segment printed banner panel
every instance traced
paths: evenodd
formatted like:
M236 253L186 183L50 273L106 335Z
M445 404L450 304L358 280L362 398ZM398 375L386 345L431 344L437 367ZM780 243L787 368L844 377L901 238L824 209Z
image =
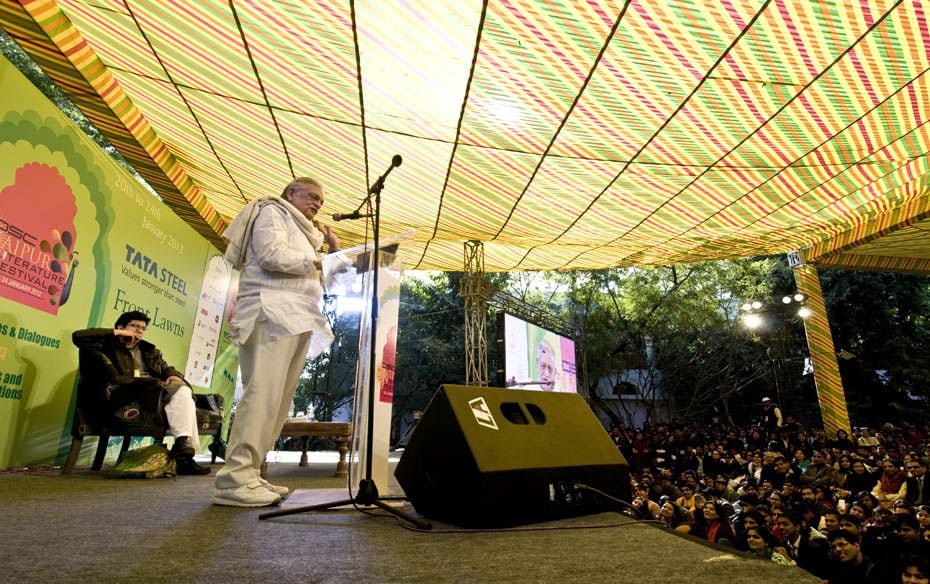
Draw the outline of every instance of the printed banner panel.
M231 405L236 373L235 351L223 337L231 271L216 250L73 125L5 59L0 59L0 467L60 461L69 446L78 352L70 341L72 331L90 327L112 327L118 315L129 310L141 310L152 318L145 338L159 346L168 362L187 373L196 393L222 393Z

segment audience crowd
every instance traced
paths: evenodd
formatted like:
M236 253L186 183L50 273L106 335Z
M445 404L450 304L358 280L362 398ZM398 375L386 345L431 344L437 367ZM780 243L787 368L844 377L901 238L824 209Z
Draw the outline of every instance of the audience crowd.
M734 547L762 559L800 567L831 584L858 582L928 584L930 555L930 482L927 471L930 460L930 426L909 424L854 428L852 435L841 429L831 438L820 428L807 428L788 416L781 426L766 428L764 422L744 428L675 423L632 429L619 425L612 428L610 435L629 463L632 497L629 514L714 543Z

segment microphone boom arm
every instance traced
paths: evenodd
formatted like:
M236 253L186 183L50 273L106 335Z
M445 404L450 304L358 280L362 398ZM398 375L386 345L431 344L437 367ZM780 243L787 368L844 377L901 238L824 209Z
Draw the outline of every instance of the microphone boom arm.
M369 214L365 214L361 213L362 208L369 203L372 196L380 193L383 188L386 179L393 169L400 166L403 161L401 155L397 154L392 157L391 165L387 169L375 182L367 191L367 195L361 202L358 208L354 212L343 214L337 213L333 215L333 221L352 220L370 217L373 215Z

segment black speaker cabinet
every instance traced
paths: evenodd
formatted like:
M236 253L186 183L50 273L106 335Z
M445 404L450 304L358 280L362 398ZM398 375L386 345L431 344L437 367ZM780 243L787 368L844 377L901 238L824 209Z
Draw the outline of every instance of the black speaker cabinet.
M418 513L428 518L465 527L503 527L621 508L603 497L574 486L582 483L626 501L630 500L628 465L583 398L573 394L477 387L444 385L435 394L413 432L395 471L396 478Z

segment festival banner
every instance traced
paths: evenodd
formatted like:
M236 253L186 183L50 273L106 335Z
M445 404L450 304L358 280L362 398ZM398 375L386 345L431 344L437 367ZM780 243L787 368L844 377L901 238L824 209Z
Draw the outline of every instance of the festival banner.
M231 271L218 250L187 225L157 197L93 143L5 59L0 59L0 467L60 462L69 447L78 354L70 339L72 331L90 327L112 327L118 315L129 310L142 310L151 318L145 339L158 345L169 363L192 374L188 377L197 393L222 393L231 405L237 365L223 334ZM81 460L89 460L96 442L89 440Z

